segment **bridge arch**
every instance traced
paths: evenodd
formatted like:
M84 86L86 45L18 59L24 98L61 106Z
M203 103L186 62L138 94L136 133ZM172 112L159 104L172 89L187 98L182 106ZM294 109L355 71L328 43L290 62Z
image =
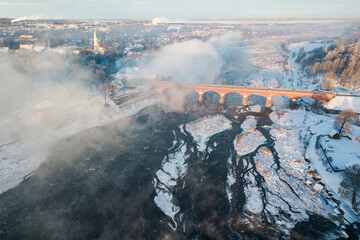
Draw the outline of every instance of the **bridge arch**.
M211 103L211 104L215 103L219 103L221 93L217 92L219 91L214 91L210 90L208 91L206 91L202 94L204 94L205 100L203 100L207 103Z
M242 104L243 100L243 95L241 93L237 92L228 92L226 95L226 105L229 106L240 106Z
M196 104L199 100L199 92L195 91L197 90L191 89L187 89L185 92L185 102L187 105L191 105Z
M265 105L267 100L267 96L264 95L259 93L252 93L250 94L249 94L248 98L248 102L249 104L247 105Z
M299 105L305 106L307 108L309 106L316 104L317 101L319 101L315 98L311 97L301 97L296 99L296 104Z
M289 97L285 95L275 95L277 96L273 96L271 100L272 100L272 105L275 106L290 106L291 102L292 99Z

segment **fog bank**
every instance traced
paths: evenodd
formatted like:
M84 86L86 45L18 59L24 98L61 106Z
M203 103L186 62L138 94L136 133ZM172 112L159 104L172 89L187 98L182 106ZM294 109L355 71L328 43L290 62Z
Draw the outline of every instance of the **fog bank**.
M150 57L149 63L140 67L150 69L155 73L166 77L170 77L170 81L183 82L190 82L212 83L216 82L223 69L229 54L226 50L230 44L236 43L241 40L241 34L229 33L228 34L212 37L205 41L195 39L183 42L171 44L163 47L157 52Z

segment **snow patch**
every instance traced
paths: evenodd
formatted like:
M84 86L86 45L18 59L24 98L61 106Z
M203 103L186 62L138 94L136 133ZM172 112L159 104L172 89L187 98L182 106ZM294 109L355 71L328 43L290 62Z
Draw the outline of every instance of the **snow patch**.
M255 214L259 214L262 212L263 206L262 198L263 198L261 193L259 187L257 187L255 179L252 173L248 172L246 177L247 181L247 185L244 188L244 192L246 196L246 202L244 207L247 211Z
M227 129L231 128L231 121L227 119L227 118L223 116L218 114L219 115L205 117L189 123L185 126L187 131L191 134L198 145L198 150L203 152L206 148L206 143L209 139L210 137Z
M155 203L162 212L171 218L175 226L171 226L174 230L178 227L175 219L175 215L180 211L180 207L175 204L173 198L172 190L177 184L178 180L182 179L186 175L188 167L186 160L189 157L186 153L187 147L181 139L180 143L180 147L163 159L161 169L156 172L156 178L154 180L156 191L156 195L154 198Z
M256 150L258 146L264 144L266 141L265 137L257 130L255 130L251 132L244 132L236 136L235 140L234 141L234 147L238 155L246 155Z
M327 136L323 136L325 137L321 137L320 142L319 142L325 151L327 156L332 159L331 164L333 167L339 170L345 170L345 166L348 162L355 161L360 161L360 144L355 140L351 140L345 137L343 137L339 139L332 139Z
M250 106L249 109L251 112L261 112L261 106L259 105L253 105L255 106Z
M227 162L228 169L226 181L227 185L226 186L226 193L229 201L231 204L232 196L233 198L233 193L231 189L231 188L236 182L236 169L232 162L232 156L230 156Z
M353 109L355 112L360 113L360 99L359 97L341 96L336 96L336 97L332 99L324 104L324 107L328 109L339 110Z
M246 155L256 150L259 145L264 144L266 140L262 133L257 130L255 130L257 122L256 118L253 116L247 116L245 120L243 122L241 126L243 130L242 134L237 135L234 141L234 147L238 155L243 156L241 155Z

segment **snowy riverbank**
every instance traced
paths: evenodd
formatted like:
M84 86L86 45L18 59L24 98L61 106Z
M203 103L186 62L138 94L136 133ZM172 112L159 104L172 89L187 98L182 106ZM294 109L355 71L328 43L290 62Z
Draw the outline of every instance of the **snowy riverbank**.
M344 213L344 217L348 222L352 223L359 220L359 219L351 208L351 203L347 200L342 198L339 193L340 187L340 183L343 177L341 172L329 172L327 169L329 168L328 164L323 161L324 158L316 147L316 143L319 136L324 135L328 135L334 128L333 123L334 119L333 116L323 115L316 114L310 111L300 110L280 110L272 113L271 117L278 127L272 130L273 137L277 139L275 146L278 152L288 158L289 157L303 161L304 158L309 159L311 163L309 169L303 168L297 178L303 178L304 173L315 171L315 178L319 180L304 179L306 183L315 188L318 184L325 184L327 189L316 187L318 189L324 193L330 191L329 201L331 205L335 206L333 214L338 215L341 209ZM334 194L336 201L333 201L331 197ZM298 157L291 157L294 153L298 155ZM336 200L342 202L337 205ZM356 135L359 131L355 131ZM292 135L292 139L288 138ZM283 140L279 142L280 139L284 139ZM292 161L288 161L290 164Z
M360 113L360 97L342 96L336 96L335 98L324 104L324 107L328 109L338 110L342 110L353 109L355 112Z
M96 97L89 99L84 99L76 102L72 102L61 107L61 113L57 112L60 108L50 109L46 111L40 111L36 109L30 109L23 110L7 115L0 117L0 124L1 131L0 142L0 193L4 192L20 183L23 179L40 166L46 159L48 154L47 149L60 140L76 134L81 131L94 127L104 125L135 114L145 107L154 103L156 99L145 99L133 104L119 109L113 102L109 102L109 106L104 107L104 101L102 97ZM14 128L14 121L18 121Z

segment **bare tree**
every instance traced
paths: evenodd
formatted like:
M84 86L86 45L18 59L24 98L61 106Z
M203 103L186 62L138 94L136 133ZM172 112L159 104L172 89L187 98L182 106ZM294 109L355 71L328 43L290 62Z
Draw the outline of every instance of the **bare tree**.
M335 126L339 128L339 133L340 135L343 129L347 132L350 133L351 131L351 125L356 122L359 121L359 116L351 109L347 109L349 110L344 110L340 112L340 114L336 117L335 122L334 121Z
M357 209L357 199L356 199L358 192L360 188L360 165L356 164L355 164L346 168L344 172L344 178L341 183L341 186L345 189L344 193L346 194L347 191L351 191L351 202L354 209Z
M333 90L336 85L336 81L332 78L330 76L326 76L322 83L322 88L326 90Z
M103 92L104 96L105 107L107 105L106 102L106 76L103 70L100 66L96 73L96 78L98 81L100 85L100 90Z

